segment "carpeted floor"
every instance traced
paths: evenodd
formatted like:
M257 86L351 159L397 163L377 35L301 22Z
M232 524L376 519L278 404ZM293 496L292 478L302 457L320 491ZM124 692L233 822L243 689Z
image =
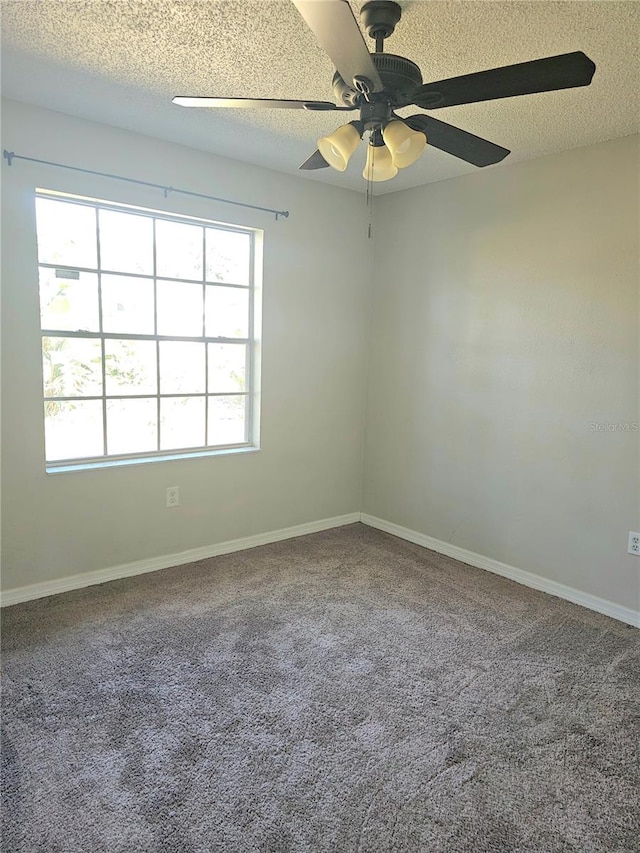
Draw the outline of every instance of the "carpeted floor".
M538 853L628 853L640 850L639 779L639 724L640 640L638 630L359 525L347 527L7 608L3 614L3 851L74 853L250 853L254 851L477 853L511 851Z

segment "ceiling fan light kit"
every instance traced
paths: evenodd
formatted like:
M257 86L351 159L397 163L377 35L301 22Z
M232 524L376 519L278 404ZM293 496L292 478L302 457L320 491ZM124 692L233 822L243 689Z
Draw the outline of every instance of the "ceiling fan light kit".
M398 168L405 168L416 162L423 153L428 141L426 134L412 129L402 121L394 119L387 123L382 130L382 135L384 142L391 154L394 165Z
M371 0L363 5L360 14L366 33L375 43L375 53L369 52L348 0L291 0L337 69L331 81L337 104L329 101L177 96L173 103L186 107L300 109L310 111L360 111L360 119L344 125L318 141L318 148L300 167L303 171L331 167L341 172L345 170L364 133L368 133L367 161L363 174L366 180L381 181L395 177L399 169L412 165L423 153L427 144L475 166L482 167L500 162L510 153L508 149L423 113L401 118L394 110L413 105L428 111L452 106L584 86L591 84L596 65L583 52L578 51L469 74L424 85L420 67L407 58L384 52L384 41L391 35L401 18L402 10L394 0Z
M426 134L412 129L400 120L392 119L383 126L381 136L379 130L373 130L371 140L368 146L367 161L363 175L367 179L375 182L387 180L396 175L399 169L413 164L423 152L427 143ZM354 121L340 127L332 134L318 140L318 150L328 165L341 172L345 171L349 161L359 144L364 131L364 124L358 121Z
M318 148L322 156L330 166L339 171L345 171L350 158L360 143L364 129L361 122L354 121L339 127L332 135L318 139Z
M362 174L366 181L370 181L379 182L389 180L397 175L398 169L394 164L391 153L381 139L378 144L374 134L373 139L367 147L367 157L365 167Z

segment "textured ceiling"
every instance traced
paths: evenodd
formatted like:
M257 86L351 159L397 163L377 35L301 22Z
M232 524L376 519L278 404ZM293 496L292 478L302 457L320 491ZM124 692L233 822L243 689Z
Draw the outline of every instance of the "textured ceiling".
M316 146L316 140L346 120L338 114L275 110L188 110L170 104L174 94L331 100L332 66L290 0L265 0L261 2L136 0L36 0L2 2L2 83L5 96L293 174ZM483 2L402 2L403 17L385 49L410 58L421 67L425 82L581 49L597 63L592 86L433 111L434 116L513 150L506 164L630 134L640 130L640 4L636 2ZM419 162L386 183L377 185L376 192L389 192L473 171L474 167L429 147ZM300 176L363 191L364 144L343 174L328 169ZM356 16L362 2L352 3Z

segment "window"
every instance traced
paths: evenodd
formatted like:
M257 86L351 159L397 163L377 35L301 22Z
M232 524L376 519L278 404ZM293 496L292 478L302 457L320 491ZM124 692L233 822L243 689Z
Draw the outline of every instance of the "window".
M200 220L38 190L36 204L43 371L45 440L47 470L126 460L145 460L252 446L253 440L255 232Z

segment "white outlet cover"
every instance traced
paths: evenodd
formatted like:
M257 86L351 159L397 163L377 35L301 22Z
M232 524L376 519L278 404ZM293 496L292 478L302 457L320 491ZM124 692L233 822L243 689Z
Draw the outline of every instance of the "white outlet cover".
M180 506L179 486L172 486L167 488L166 493L166 506L170 508Z
M639 556L640 556L640 532L629 532L628 553Z

